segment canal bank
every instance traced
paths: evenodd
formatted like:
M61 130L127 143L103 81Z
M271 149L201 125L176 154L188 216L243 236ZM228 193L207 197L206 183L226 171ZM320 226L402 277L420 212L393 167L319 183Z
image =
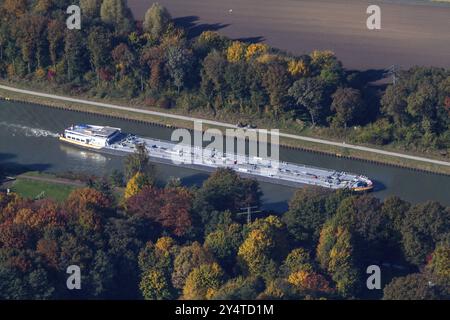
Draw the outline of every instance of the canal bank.
M93 173L97 175L107 174L123 167L123 157L93 152L62 144L58 140L58 134L73 123L92 123L120 127L125 131L148 137L169 140L173 129L161 125L155 126L143 122L124 120L109 116L83 113L8 101L0 101L0 163L4 166L16 166L26 171L59 172L69 171ZM415 203L430 200L437 200L449 206L450 177L446 176L343 158L339 158L323 154L302 151L297 149L281 148L280 153L281 160L291 162L364 174L374 180L376 185L374 195L381 198L394 195ZM162 164L156 164L160 179L166 181L172 177L180 178L185 185L198 185L208 177L207 172ZM284 210L295 189L270 183L262 182L261 187L264 194L263 200L267 209Z
M171 113L166 110L162 112L134 107L130 107L95 101L61 96L0 85L0 98L12 101L19 101L57 108L65 110L73 110L93 114L100 114L120 119L148 123L154 125L162 125L171 128L185 128L192 129L194 120L201 120L206 128L210 127L225 128L236 128L233 124L206 119L202 119ZM450 162L445 160L426 158L417 155L400 153L393 151L377 149L371 147L354 145L343 142L338 142L280 132L280 144L283 146L309 152L315 152L350 159L355 159L377 164L386 164L392 166L436 173L450 175Z

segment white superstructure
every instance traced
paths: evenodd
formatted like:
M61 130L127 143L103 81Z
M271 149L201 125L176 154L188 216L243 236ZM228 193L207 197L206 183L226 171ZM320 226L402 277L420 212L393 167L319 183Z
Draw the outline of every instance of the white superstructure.
M64 134L59 138L62 140L79 145L96 149L98 149L106 147L113 143L121 134L121 129L119 128L101 126L87 125L73 125L65 130Z

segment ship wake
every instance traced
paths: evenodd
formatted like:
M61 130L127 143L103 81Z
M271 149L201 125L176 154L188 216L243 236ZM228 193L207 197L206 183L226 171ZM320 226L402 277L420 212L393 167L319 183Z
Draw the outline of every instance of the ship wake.
M5 122L0 122L0 126L6 127L11 133L16 134L21 134L26 136L27 137L55 137L55 138L59 137L59 134L48 130L30 127L22 125L17 124L13 124Z

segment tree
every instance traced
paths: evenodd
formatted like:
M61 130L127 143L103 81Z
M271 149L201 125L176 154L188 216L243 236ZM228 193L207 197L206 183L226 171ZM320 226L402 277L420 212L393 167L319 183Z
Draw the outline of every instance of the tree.
M158 3L153 3L151 7L147 11L144 18L143 25L143 30L151 35L155 39L160 39L161 37L167 29L172 19L170 14L166 8L162 6Z
M241 61L245 58L246 46L245 44L239 41L235 41L228 47L227 52L227 58L228 62L232 62L232 63Z
M191 215L193 195L187 188L179 187L175 188L166 188L162 193L162 202L165 204L160 208L160 213L156 220L159 223L165 228L169 229L175 236L186 236L192 228L193 223Z
M406 110L407 106L406 98L408 94L405 86L401 83L395 86L388 86L381 100L381 108L382 112L389 116L393 119L395 123L399 125L403 125L408 123L410 118Z
M52 20L48 23L47 32L47 37L49 44L49 50L51 62L54 67L64 52L62 52L64 45L64 25L61 21L57 20Z
M274 274L279 263L285 256L287 254L288 244L285 230L285 226L276 216L270 216L265 219L258 219L250 225L250 230L245 240L239 248L238 257L242 259L246 266L250 275L259 275L269 279L273 278Z
M386 216L391 220L393 229L399 232L402 229L403 221L407 214L411 206L409 202L403 200L395 196L392 196L385 199L382 205L382 214Z
M198 191L196 199L202 207L205 203L213 208L213 210L222 211L229 210L233 212L237 212L244 206L256 206L260 204L261 191L256 180L241 178L236 172L229 168L219 168L212 174L209 177Z
M83 15L88 17L91 19L97 18L100 14L100 9L102 2L102 0L80 0L80 5L81 11Z
M120 34L124 34L129 32L133 30L134 26L132 25L134 24L132 16L130 9L126 6L126 1L122 0L103 0L100 10L100 14L101 20L105 23L110 25L114 27L116 33Z
M265 44L259 43L255 43L249 45L246 50L246 59L247 61L259 56L268 52L269 48L269 46Z
M142 50L140 57L140 64L150 69L149 74L150 74L149 83L150 88L156 91L160 89L163 85L165 78L165 73L164 66L166 61L165 50L160 46L156 47L147 47Z
M286 100L286 93L291 85L291 81L285 65L277 61L275 61L268 64L267 65L263 74L262 79L262 83L267 92L269 96L270 101L270 105L274 108L275 115L279 115L283 110Z
M153 183L155 179L155 170L154 165L150 163L150 160L147 148L143 145L137 145L134 153L127 156L125 160L125 176L127 180L134 176L139 172L146 176L149 182Z
M105 218L105 213L111 208L111 200L99 191L91 188L74 189L65 202L65 207L70 216L82 226L88 229L96 229L100 228Z
M298 106L305 109L309 113L313 127L318 122L322 122L324 117L328 112L327 107L324 101L325 85L321 79L315 77L313 78L303 78L293 83L292 87L288 89L288 94L294 98Z
M142 273L145 273L150 270L157 270L163 272L165 276L170 278L174 268L174 262L175 256L178 251L178 247L171 237L163 237L158 239L156 244L149 242L144 246L139 253L138 259L139 267Z
M177 88L178 94L180 91L180 89L186 85L187 79L192 67L192 53L181 45L172 45L167 48L166 54L167 58L167 67L174 84Z
M261 278L257 277L246 277L239 276L238 278L231 279L224 284L218 289L217 289L212 298L212 299L217 300L253 300L257 299L258 295L264 288L264 282Z
M180 250L174 261L174 270L172 274L172 283L175 288L181 289L185 286L186 280L188 276L195 267L202 265L207 265L216 262L213 256L208 250L201 246L197 241L191 244L193 245L182 247Z
M232 223L232 224L220 226L214 231L210 233L206 236L204 244L205 248L214 254L214 256L218 258L221 263L227 270L233 267L235 263L235 258L237 254L239 247L243 241L243 235L242 226L236 223Z
M133 54L129 48L125 43L121 43L113 49L112 53L112 57L116 65L116 70L118 70L121 77L128 73L132 68L135 62L135 58Z
M127 211L131 214L147 218L156 223L166 230L171 232L176 236L186 236L191 231L192 223L191 211L192 205L192 193L187 189L182 187L172 188L168 188L161 190L151 187L147 185L136 193L131 196L126 192L127 206Z
M199 54L197 55L203 59L207 55L212 52L217 50L218 52L222 52L228 47L230 40L224 36L220 35L218 32L214 31L207 30L202 32L196 40L195 47L194 45L195 51Z
M390 254L387 245L391 237L390 219L382 214L381 207L381 202L375 197L367 195L354 196L344 199L337 210L335 215L331 218L331 222L337 226L341 226L351 232L355 242L354 252L359 262L363 263L375 262Z
M334 120L336 125L343 125L346 129L348 124L352 124L355 120L357 115L362 111L364 102L359 91L359 90L351 88L338 88L332 96L333 102L332 100L331 108L336 114Z
M309 66L305 59L301 59L299 60L293 59L288 62L288 70L291 75L295 77L300 77L298 76L304 77L309 75Z
M156 270L149 270L144 274L140 283L140 287L143 297L147 300L166 300L173 299L173 294L170 282L166 277L164 273L160 271Z
M429 201L411 207L403 221L401 233L404 252L408 261L418 266L423 265L426 261L427 256L435 250L436 243L444 240L449 237L450 223L450 209L444 207L437 202Z
M151 182L147 179L147 176L140 172L137 172L128 182L126 186L124 196L125 200L127 200L139 194L146 186L150 186Z
M337 192L333 193L327 189L316 187L305 187L297 190L289 203L289 210L283 214L282 218L291 234L295 240L303 242L308 245L315 243L318 239L322 226L326 220L334 214L338 205L345 195L341 192Z
M46 38L45 33L46 18L39 16L28 14L24 14L19 19L17 23L17 37L19 41L23 61L27 64L28 73L31 73L32 67L36 65L39 67L42 65L43 53L43 43Z
M220 107L223 105L223 96L225 88L225 83L224 75L227 65L227 61L219 51L214 50L208 54L203 61L202 65L201 74L201 91L207 99L210 106L215 104L216 96L219 100Z
M302 248L296 248L289 253L285 260L283 264L283 267L288 275L299 271L312 272L314 268L309 252Z
M52 11L52 7L53 5L52 0L37 0L33 7L32 12L35 13L46 15L47 15Z
M227 66L225 71L224 78L227 88L229 92L229 99L231 102L231 104L238 103L241 110L244 108L244 102L249 96L247 78L247 64L242 62L234 63Z
M64 51L64 57L67 67L67 80L71 81L77 78L80 78L82 74L85 69L85 64L84 53L85 48L84 43L81 32L76 30L66 30L65 36L64 38L65 42Z
M310 54L311 62L311 66L313 71L322 81L326 83L328 87L334 88L338 87L344 77L344 71L341 63L336 57L334 53L330 51L321 51L315 50Z
M95 27L90 30L88 37L87 46L89 50L90 54L90 60L92 68L96 71L97 75L97 80L100 80L99 74L99 70L103 67L109 62L110 58L112 36L108 31L101 27Z
M113 170L109 177L111 185L115 187L124 187L124 174L120 171L116 169L114 170Z
M26 13L27 7L27 0L4 0L2 4L2 6L8 14L14 15L17 17L22 15Z
M387 285L385 287L383 291L383 300L434 300L440 298L436 291L436 288L432 286L426 276L419 273L415 273L403 277L399 277L395 278Z
M450 246L444 243L440 243L442 244L437 245L435 250L432 255L431 259L427 265L426 270L441 279L449 285L450 285Z
M346 229L340 226L335 226L330 223L326 223L323 228L319 239L319 243L317 247L317 259L323 269L328 271L336 285L337 290L343 297L349 297L353 296L358 292L359 280L359 274L353 262L353 246L350 232Z
M223 282L224 274L220 266L216 263L211 264L203 264L193 269L189 274L186 280L186 283L183 289L183 298L190 300L211 299Z
M288 282L294 286L294 288L304 294L311 295L315 297L322 297L334 292L329 283L325 277L317 273L305 271L302 271L297 271L290 274L288 278Z

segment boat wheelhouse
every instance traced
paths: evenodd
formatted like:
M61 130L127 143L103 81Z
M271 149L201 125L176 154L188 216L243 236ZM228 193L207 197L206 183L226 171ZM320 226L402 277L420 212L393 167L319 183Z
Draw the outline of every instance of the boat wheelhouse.
M91 148L95 149L99 149L104 148L108 146L114 142L121 134L121 129L112 127L104 126L85 125L81 124L82 125L73 125L65 130L63 135L60 136L60 140L70 143Z

